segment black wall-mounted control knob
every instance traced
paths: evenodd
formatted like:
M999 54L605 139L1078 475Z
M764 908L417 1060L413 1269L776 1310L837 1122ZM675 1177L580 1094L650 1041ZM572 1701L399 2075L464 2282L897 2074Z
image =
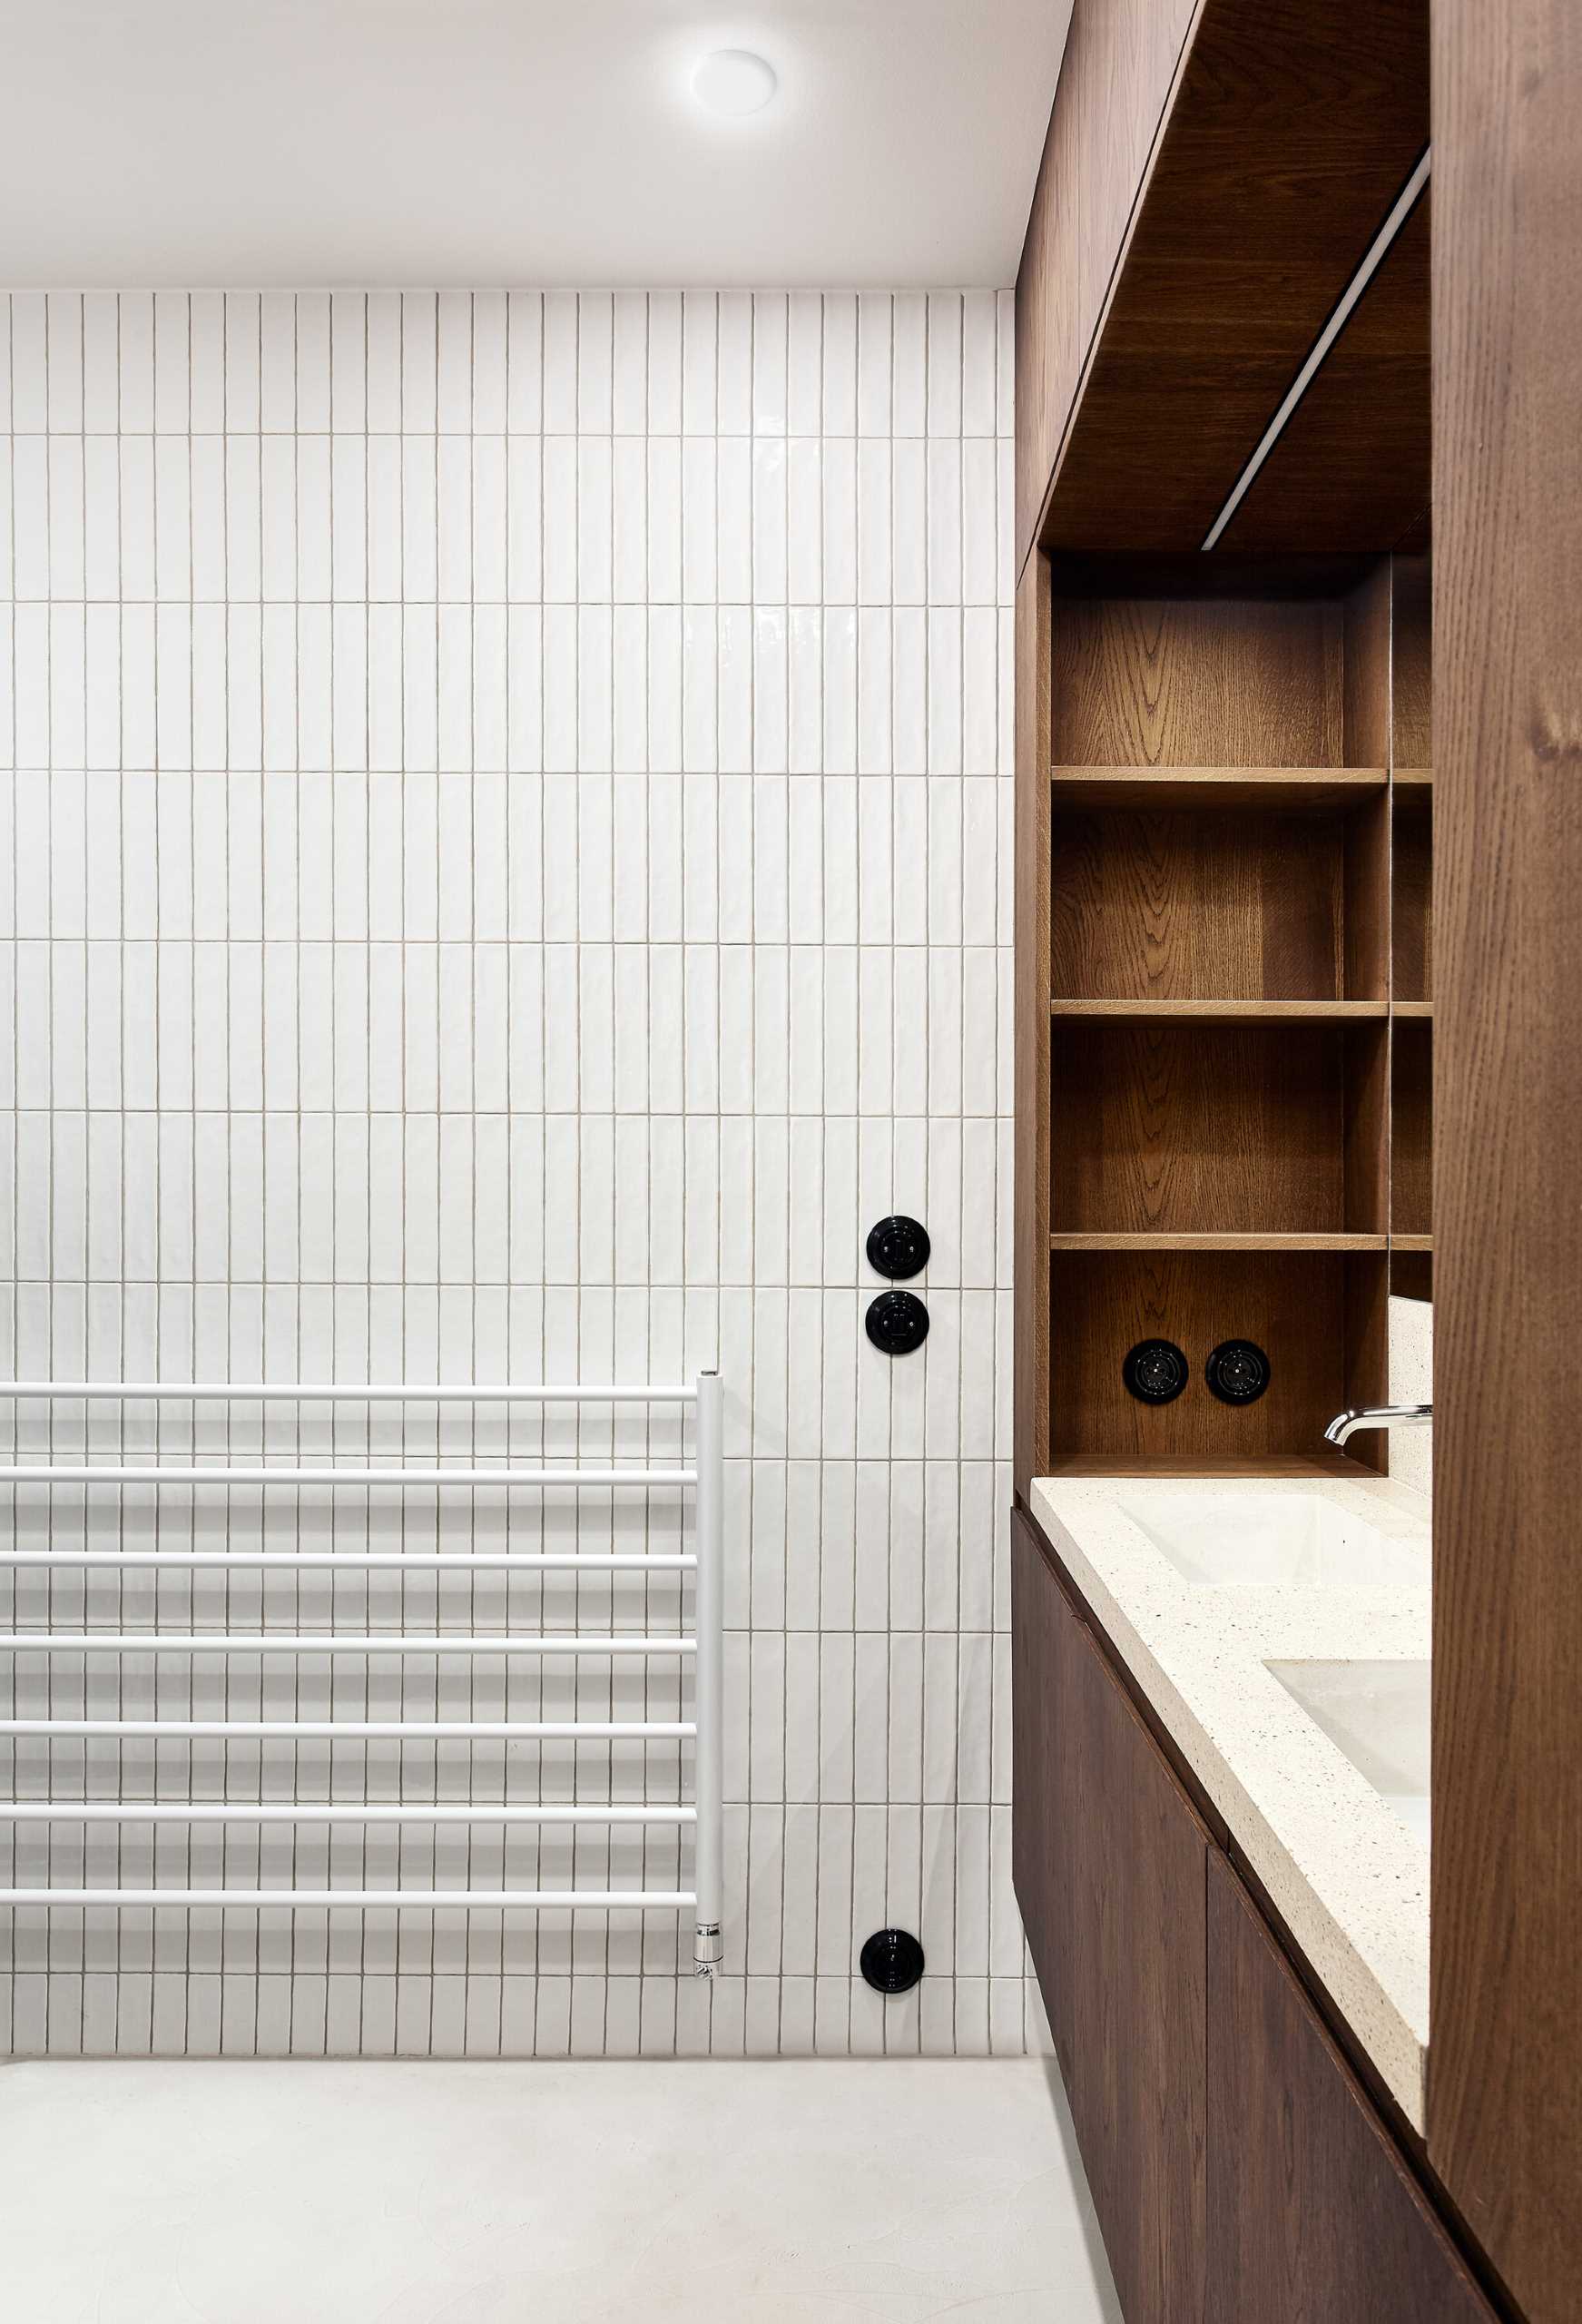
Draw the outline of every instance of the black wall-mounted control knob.
M929 1314L921 1300L909 1292L890 1291L877 1295L868 1308L864 1324L869 1339L883 1354L895 1357L914 1352L927 1338L929 1327Z
M931 1248L929 1236L921 1222L899 1213L879 1220L868 1236L865 1251L870 1264L877 1273L893 1280L913 1277L927 1266Z
M1151 1339L1136 1344L1128 1353L1123 1364L1123 1381L1130 1394L1147 1404L1160 1405L1171 1403L1181 1394L1188 1381L1188 1364L1184 1353L1175 1344L1164 1339Z
M919 1982L925 1968L925 1955L917 1938L908 1931L888 1927L873 1934L864 1942L860 1954L860 1968L867 1984L884 1995L890 1996L907 1993Z
M1265 1351L1251 1341L1233 1338L1219 1344L1212 1352L1204 1365L1204 1380L1212 1393L1223 1403L1248 1404L1263 1395L1270 1384L1271 1367Z

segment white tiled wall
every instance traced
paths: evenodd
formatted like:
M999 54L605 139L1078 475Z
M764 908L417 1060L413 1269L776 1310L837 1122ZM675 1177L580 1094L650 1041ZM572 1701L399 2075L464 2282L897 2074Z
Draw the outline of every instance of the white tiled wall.
M728 1380L728 1974L694 1984L672 1917L276 1913L20 1914L5 1928L0 2039L15 2049L550 2053L1019 2048L1029 2027L1009 1869L1007 1592L1011 1115L1011 365L1007 295L15 295L0 338L0 1359L34 1376L672 1377L718 1359ZM676 1796L675 1757L624 1747L387 1747L125 1746L54 1747L55 1790L167 1796L389 1797ZM562 1671L425 1662L259 1664L236 1655L185 1667L18 1664L18 1707L474 1714L671 1702L670 1665ZM93 1578L90 1620L245 1624L673 1625L663 1584L257 1579ZM408 1496L404 1507L242 1494L162 1502L163 1544L498 1539L498 1497ZM892 1206L924 1216L933 1237L927 1350L890 1364L864 1340L866 1227ZM400 1864L412 1882L566 1877L569 1835L408 1837ZM115 1544L152 1533L142 1497L18 1495L18 1538ZM930 1974L909 2000L881 2004L854 1974L861 1938L887 1921L920 1929ZM392 1834L299 1839L297 1880L391 1878ZM576 1876L677 1876L669 1840L581 1834ZM679 1512L587 1502L584 1536L673 1541ZM290 1876L290 1837L234 1833L222 1866L241 1885ZM220 1839L164 1829L157 1858L178 1885L221 1875ZM148 1869L147 1833L88 1844L89 1882ZM182 1411L129 1413L126 1443L184 1452L192 1428ZM433 1446L433 1414L375 1420L377 1445ZM202 1443L259 1443L258 1413L201 1419ZM285 1414L262 1441L327 1449L329 1422ZM443 1443L498 1449L499 1422L445 1422ZM30 1834L0 1864L43 1878L45 1841ZM81 1837L54 1839L54 1879L83 1880ZM44 1745L21 1744L16 1784L44 1793ZM56 1579L54 1621L82 1619L82 1581ZM37 1573L15 1585L23 1620L53 1608ZM355 1410L333 1440L353 1456L368 1440ZM530 1547L541 1520L525 1498L512 1539Z

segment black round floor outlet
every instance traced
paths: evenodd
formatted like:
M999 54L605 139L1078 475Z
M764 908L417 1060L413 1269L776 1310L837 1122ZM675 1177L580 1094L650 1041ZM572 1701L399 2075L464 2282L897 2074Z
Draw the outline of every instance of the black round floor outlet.
M1128 1353L1123 1364L1123 1382L1131 1394L1144 1403L1159 1406L1178 1398L1188 1383L1188 1364L1184 1353L1175 1344L1164 1339L1151 1339L1136 1344Z
M893 1280L913 1277L927 1266L930 1254L930 1238L921 1222L899 1213L880 1219L869 1233L866 1245L867 1258L876 1273Z
M892 1996L906 1993L918 1984L925 1970L925 1957L919 1940L908 1931L888 1927L870 1935L862 1945L860 1956L861 1974L869 1985L882 1994Z
M871 1343L886 1355L898 1356L914 1352L927 1338L929 1327L929 1314L921 1300L909 1292L890 1291L877 1295L867 1310L864 1327Z
M1249 1340L1231 1339L1214 1347L1204 1365L1204 1379L1213 1394L1223 1403L1237 1405L1250 1403L1262 1396L1269 1385L1271 1372L1269 1359L1261 1347Z

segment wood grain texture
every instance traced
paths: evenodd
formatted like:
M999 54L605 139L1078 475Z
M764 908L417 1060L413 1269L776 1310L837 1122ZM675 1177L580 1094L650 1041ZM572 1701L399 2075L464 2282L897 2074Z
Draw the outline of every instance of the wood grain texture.
M1342 1223L1350 1232L1381 1234L1389 1223L1390 1083L1390 1039L1384 1025L1375 1023L1350 1029L1341 1039Z
M1017 404L1016 550L1018 575L1025 564L1076 392L1138 199L1199 0L1076 0L1022 252L1016 287Z
M1403 1247L1402 1236L1429 1236L1432 1230L1432 1027L1429 1023L1409 1019L1397 1022L1393 1034L1391 1063L1390 1226L1392 1247Z
M1433 989L1432 808L1397 790L1392 804L1392 995L1398 1010L1406 1004L1431 1001Z
M1430 197L1423 193L1220 537L1227 551L1257 552L1315 544L1336 549L1384 549L1430 492Z
M1056 805L1081 807L1127 806L1170 810L1265 808L1283 812L1310 807L1322 809L1349 806L1388 783L1387 766L1382 761L1378 767L1224 769L1219 768L1105 768L1056 766L1051 771Z
M1018 583L1025 570L1046 485L1074 399L1079 365L1080 296L1078 285L1079 202L1076 65L1074 57L1075 21L1085 13L1085 0L1075 0L1073 30L1068 33L1017 271L1015 307L1016 433L1015 452L1015 550Z
M1176 91L1037 530L1045 547L1197 548L1428 141L1427 34L1423 0L1206 0L1181 69ZM1421 512L1420 461L1389 469L1365 455L1371 428L1412 383L1391 340L1381 369L1358 410L1347 491L1303 490L1292 510L1290 546L1390 547ZM1307 528L1315 507L1323 521L1317 536ZM1398 439L1393 419L1381 444Z
M1385 1000L1390 992L1391 935L1390 815L1388 796L1375 793L1346 816L1342 828L1343 990L1354 996Z
M1381 557L1371 564L1357 585L1345 595L1342 609L1342 707L1344 755L1349 765L1389 767L1390 751L1392 596L1390 559Z
M1050 761L1051 606L1049 563L1040 553L1030 559L1018 583L1016 606L1015 1099L1013 1472L1016 1490L1026 1496L1030 1478L1044 1472L1048 1462L1050 1052L1048 1015L1050 962L1051 793L1047 773Z
M1577 373L1582 355L1582 177L1575 158L1582 98L1582 19L1572 0L1443 0L1434 10L1435 252L1434 858L1436 1332L1433 1928L1429 2146L1435 2165L1532 2324L1575 2317L1582 2272L1582 1590L1577 1551L1577 1418L1573 1355L1582 1287L1582 1214L1575 1177L1582 1107L1576 989L1577 899L1582 892L1582 668L1575 632L1582 575L1582 433L1577 426Z
M1392 557L1392 729L1390 753L1397 785L1414 778L1429 782L1432 753L1432 597L1430 556L1425 554Z
M1063 596L1055 604L1052 756L1062 764L1192 768L1340 766L1343 762L1342 623L1338 603L1326 597L1213 599L1136 596L1110 598Z
M1096 2209L1127 2324L1198 2324L1204 2300L1204 2147L1206 1988L1204 1880L1210 1837L1076 1612L1035 1530L1018 1512L1013 1519L1013 1872Z
M1052 999L1182 1000L1325 1000L1343 998L1342 844L1340 823L1241 813L1161 814L1119 811L1092 815L1060 812L1054 824L1051 911Z
M1385 1233L1340 1230L1306 1232L1270 1230L1239 1232L1220 1230L1056 1230L1050 1236L1051 1251L1385 1251L1390 1239Z
M1390 1011L1385 1000L1118 1000L1086 999L1056 999L1050 1003L1052 1019L1112 1019L1134 1022L1224 1024L1345 1023L1384 1020Z
M1223 1856L1207 1856L1208 2157L1207 2232L1211 2254L1207 2310L1211 2324L1494 2324L1496 2311L1486 2302Z
M1391 596L1390 559L1381 557L1343 600L1342 720L1344 753L1348 761L1367 765L1389 763L1391 686ZM1344 824L1343 886L1344 931L1343 990L1351 995L1384 998L1390 991L1390 832L1388 798L1377 793L1358 804ZM1387 1123L1378 1123L1381 1157Z
M1101 1020L1063 1020L1054 1028L1051 1232L1280 1234L1333 1234L1351 1227L1384 1229L1382 1202L1371 1218L1347 1216L1347 1032L1326 1026L1251 1027L1135 1025ZM1376 1029L1358 1039L1381 1050L1382 1036Z
M1072 1478L1117 1476L1200 1477L1244 1479L1266 1477L1330 1477L1362 1480L1363 1472L1346 1455L1321 1448L1316 1453L1235 1457L1209 1457L1199 1454L1141 1456L1111 1455L1072 1456L1055 1462L1051 1475Z
M1052 1344L1051 1393L1052 1458L1194 1456L1205 1460L1314 1453L1329 1421L1349 1403L1347 1368L1347 1269L1365 1269L1383 1279L1385 1256L1353 1257L1331 1253L1192 1250L1184 1252L1062 1252L1051 1258ZM1187 1354L1193 1382L1174 1403L1149 1407L1126 1394L1120 1381L1123 1358L1136 1341L1157 1336L1172 1339ZM1268 1353L1272 1377L1264 1396L1243 1408L1221 1405L1202 1386L1202 1364L1215 1344L1233 1337L1252 1338Z

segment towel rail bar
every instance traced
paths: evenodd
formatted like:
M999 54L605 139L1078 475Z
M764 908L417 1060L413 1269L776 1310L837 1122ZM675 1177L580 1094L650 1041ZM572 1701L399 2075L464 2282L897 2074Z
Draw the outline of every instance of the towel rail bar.
M697 1614L690 1635L310 1632L143 1632L12 1629L0 1636L0 1651L16 1654L158 1654L675 1656L693 1665L693 1718L397 1719L0 1718L0 1738L269 1741L691 1741L694 1800L658 1806L620 1802L350 1802L15 1800L0 1804L0 1824L428 1824L634 1825L694 1828L694 1881L692 1889L133 1888L0 1887L0 1906L297 1909L693 1910L696 1974L712 1976L722 1959L722 1389L718 1373L704 1373L693 1384L632 1386L0 1382L0 1403L135 1403L693 1405L694 1465L516 1465L506 1452L496 1466L197 1463L42 1458L0 1464L0 1488L298 1489L343 1491L678 1490L694 1494L696 1546L693 1551L447 1551L238 1549L174 1550L140 1541L110 1549L0 1550L0 1569L103 1572L136 1568L265 1575L280 1571L442 1573L493 1572L693 1574Z

